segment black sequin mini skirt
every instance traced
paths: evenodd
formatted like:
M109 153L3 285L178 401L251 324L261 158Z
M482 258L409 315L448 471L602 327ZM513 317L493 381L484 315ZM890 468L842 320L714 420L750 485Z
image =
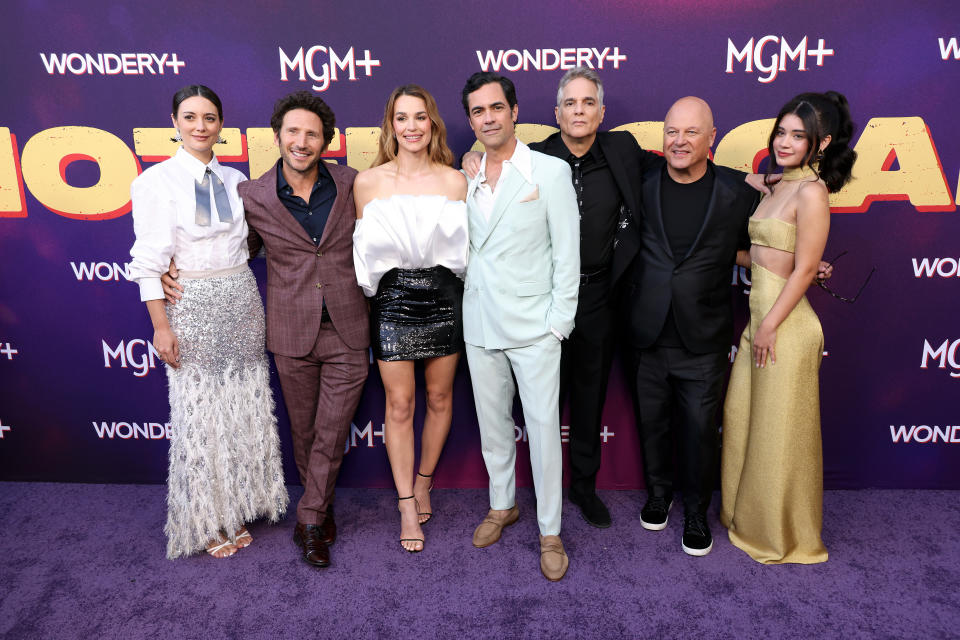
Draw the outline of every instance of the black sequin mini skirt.
M380 281L376 295L371 300L371 343L375 359L386 361L413 360L444 356L460 352L463 343L462 314L463 283L446 267L438 266L430 268L389 270Z

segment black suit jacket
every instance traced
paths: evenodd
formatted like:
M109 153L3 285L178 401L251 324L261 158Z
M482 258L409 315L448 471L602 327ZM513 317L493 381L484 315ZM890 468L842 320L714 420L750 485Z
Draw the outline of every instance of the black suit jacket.
M611 171L626 209L619 220L614 246L611 283L611 287L615 287L632 262L640 247L640 240L636 218L641 210L639 196L636 190L637 177L652 168L662 166L663 160L661 156L642 149L632 134L624 131L597 132L597 141ZM556 132L541 142L529 144L531 149L566 160L570 152L562 141L560 132Z
M745 183L743 173L711 164L715 170L714 187L703 223L693 244L686 255L678 259L673 255L664 227L661 206L661 170L650 170L642 175L639 188L643 206L640 228L640 251L631 269L630 286L629 323L632 343L639 348L651 347L659 337L671 304L678 331L687 349L699 354L727 351L730 347L733 331L730 278L737 250L749 246L746 231L747 221L762 195Z

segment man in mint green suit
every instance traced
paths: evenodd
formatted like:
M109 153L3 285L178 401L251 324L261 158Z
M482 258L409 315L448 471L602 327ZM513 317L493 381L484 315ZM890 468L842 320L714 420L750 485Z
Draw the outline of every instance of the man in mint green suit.
M498 74L478 72L467 81L462 97L472 129L486 150L480 170L467 189L470 247L463 302L464 334L481 436L482 452L490 480L490 512L474 533L473 544L482 548L497 542L504 527L516 522L519 515L515 500L515 471L516 443L512 413L515 375L523 408L536 495L541 552L541 570L549 580L560 580L569 564L560 537L562 490L562 457L559 424L559 368L562 342L573 329L579 285L579 214L568 163L531 150L514 136L514 125L518 111L514 83Z

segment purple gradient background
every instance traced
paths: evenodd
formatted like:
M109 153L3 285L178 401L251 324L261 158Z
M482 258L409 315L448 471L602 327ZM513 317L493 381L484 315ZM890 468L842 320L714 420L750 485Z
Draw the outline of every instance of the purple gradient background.
M960 61L942 61L936 38L957 36L958 11L952 1L928 2L905 8L897 1L806 4L687 2L599 2L582 5L535 1L469 11L446 2L392 3L241 3L233 7L171 2L159 7L77 2L22 2L5 10L0 81L0 124L15 133L19 152L36 132L63 125L93 126L113 133L133 148L132 129L167 126L170 97L178 87L195 82L211 85L223 99L227 127L266 127L275 98L310 83L280 82L278 46L290 53L317 44L370 51L382 63L370 77L339 81L322 95L338 115L338 127L379 125L386 94L399 83L418 82L435 94L457 154L474 142L458 99L463 80L478 67L476 50L619 46L628 59L617 69L601 69L607 92L605 127L661 118L674 99L693 92L714 106L719 140L736 125L772 116L785 101L800 91L835 89L845 93L860 126L873 117L920 116L928 124L954 198L960 161L955 104ZM0 355L0 423L11 428L0 440L0 480L163 482L165 475L167 442L97 438L92 421L166 422L166 378L158 369L139 379L128 369L104 368L101 342L151 338L150 323L132 282L77 281L69 262L126 262L133 237L130 216L98 222L66 219L41 206L27 190L28 218L0 218L0 340L19 350L12 361ZM863 213L834 214L827 257L848 249L833 282L838 292L852 292L873 265L879 269L860 300L851 307L812 288L809 298L822 319L828 351L821 372L826 487L959 488L960 468L957 443L892 444L889 426L960 424L956 400L959 381L941 369L919 369L923 342L956 341L957 278L914 278L911 258L957 256L958 213L919 213L907 202L878 202ZM771 84L759 84L756 73L724 73L728 36L738 45L767 34L784 36L793 45L805 36L824 39L835 55L804 73L789 68ZM176 52L187 64L179 75L147 76L47 75L39 52ZM616 435L605 446L599 485L604 489L642 486L637 439L623 375L616 367L603 420ZM461 362L452 435L438 469L438 486L477 487L486 483L466 366ZM508 73L517 82L521 122L551 124L559 71ZM343 486L390 486L391 480L381 439L374 447L358 446L347 455L340 479ZM382 386L374 370L354 422L360 427L383 420ZM285 412L276 389L288 479L295 481ZM737 336L746 319L746 295L732 286L738 317ZM73 184L93 184L98 176L81 166L68 173ZM525 447L521 444L520 483L530 483ZM253 267L263 283L262 259Z

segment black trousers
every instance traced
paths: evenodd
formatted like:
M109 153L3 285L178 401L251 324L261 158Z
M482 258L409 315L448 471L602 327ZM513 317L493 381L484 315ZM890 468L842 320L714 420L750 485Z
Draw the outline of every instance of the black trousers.
M695 354L681 347L653 347L635 351L636 382L635 399L643 455L645 482L650 496L672 497L675 476L674 455L680 466L679 483L686 512L705 513L710 503L719 460L719 434L717 416L721 401L723 380L728 364L727 353Z
M602 414L611 366L614 343L614 314L612 308L609 277L585 284L580 287L574 328L569 338L562 343L560 380L561 384L560 406L561 412L566 399L570 404L569 448L571 471L570 491L574 494L584 495L595 491L596 478L601 462L601 447L600 438Z

